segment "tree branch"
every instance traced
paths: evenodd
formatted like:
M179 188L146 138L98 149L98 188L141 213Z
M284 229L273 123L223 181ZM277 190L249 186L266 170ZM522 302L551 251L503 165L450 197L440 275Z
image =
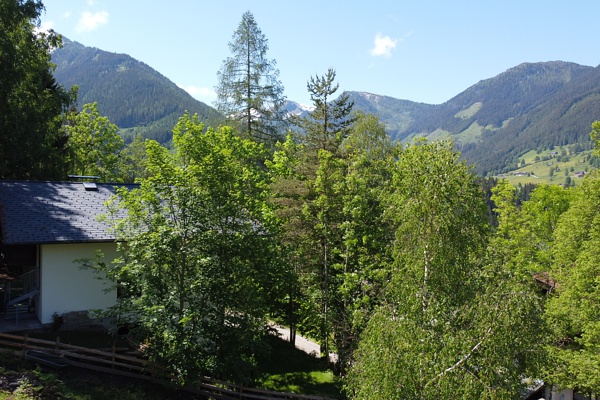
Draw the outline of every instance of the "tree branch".
M469 359L479 348L486 340L493 329L493 323L488 329L484 335L484 336L469 352L459 359L456 363L439 373L426 383L424 387L427 387L435 381L457 368Z

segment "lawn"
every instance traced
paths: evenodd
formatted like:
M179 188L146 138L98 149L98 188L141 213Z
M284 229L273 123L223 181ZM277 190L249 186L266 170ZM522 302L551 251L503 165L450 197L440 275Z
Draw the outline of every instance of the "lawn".
M325 360L318 359L299 350L291 347L290 343L273 336L270 340L272 350L270 356L260 361L259 369L263 376L258 385L263 389L302 394L329 397L340 399L345 398L342 393L341 383L335 376L330 367Z

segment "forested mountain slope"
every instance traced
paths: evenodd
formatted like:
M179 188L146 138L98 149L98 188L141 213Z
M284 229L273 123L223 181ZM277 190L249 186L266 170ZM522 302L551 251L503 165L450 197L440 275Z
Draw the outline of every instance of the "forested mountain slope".
M514 168L520 155L532 149L548 149L555 146L588 141L591 123L600 118L600 67L595 68L572 63L558 62L525 63L510 69L495 77L481 81L441 105L426 105L369 94L353 92L352 97L359 108L378 114L387 127L393 138L406 141L418 135L434 138L452 136L466 159L475 165L477 172L483 174L498 173Z
M211 107L195 99L168 79L147 65L127 55L107 52L96 48L87 47L63 37L63 48L55 50L51 59L57 66L54 75L58 82L66 87L79 86L78 107L82 108L85 103L97 102L100 113L106 116L121 129L131 132L139 132L160 142L168 142L171 137L171 131L177 120L186 110L192 113L198 113L202 119L210 123L218 119L218 113Z
M473 164L480 175L496 174L515 169L520 156L532 149L543 150L557 146L588 141L591 123L600 119L600 69L567 62L556 61L550 62L521 64L494 77L479 82L442 104L433 105L362 92L348 92L357 109L377 115L385 124L388 133L393 139L407 141L416 136L426 136L432 139L451 136L467 161ZM210 126L219 122L219 115L213 108L192 98L189 94L149 66L126 55L107 52L64 39L64 47L55 51L52 58L57 65L55 76L58 82L66 87L79 85L78 107L90 102L98 102L99 111L117 125L126 139L137 133L164 143L171 139L171 130L177 120L186 110L199 114ZM292 102L287 102L288 113L302 115L307 112L303 106Z

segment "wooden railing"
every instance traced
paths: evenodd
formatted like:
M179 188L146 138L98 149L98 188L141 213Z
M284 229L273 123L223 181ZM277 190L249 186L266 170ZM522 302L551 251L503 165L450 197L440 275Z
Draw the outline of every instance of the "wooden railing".
M110 351L105 351L77 346L61 343L59 336L55 342L39 339L31 338L24 336L0 333L0 346L18 349L19 354L24 355L26 350L36 350L63 357L71 365L93 370L144 379L152 379L159 374L158 368L147 360L140 358L117 353L115 348Z
M246 387L212 379L208 377L204 377L199 384L192 388L194 393L206 396L211 399L228 400L274 400L279 399L302 400L335 400L330 398L271 391Z
M71 366L88 369L96 371L152 381L158 383L169 385L167 372L157 365L143 358L118 353L114 346L111 351L105 351L60 343L59 336L55 342L9 334L0 333L0 346L15 349L16 355L23 356L27 350L32 350L45 353L63 358ZM197 384L179 388L182 390L217 400L267 400L271 399L306 400L335 400L330 398L271 391L264 390L237 385L207 377L203 377Z

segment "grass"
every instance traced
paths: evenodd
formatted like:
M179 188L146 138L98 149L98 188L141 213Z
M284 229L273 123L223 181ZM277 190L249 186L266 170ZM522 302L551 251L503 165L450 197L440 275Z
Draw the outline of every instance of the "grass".
M525 165L517 169L502 175L498 177L504 178L514 185L530 183L564 184L568 175L577 186L581 181L582 178L575 177L574 171L590 171L593 169L585 159L593 150L587 150L570 156L567 161L558 161L558 157L543 161L535 161L536 156L541 158L549 153L550 151L543 152L538 154L534 149L520 157L521 160L525 160ZM567 150L568 146L557 147L551 151L561 154L562 150ZM514 174L520 172L529 173L529 176L514 176ZM550 169L556 169L558 166L558 171L554 170L551 177Z
M154 400L165 399L190 399L195 397L187 393L148 382L74 368L59 370L42 369L26 360L15 358L10 351L0 352L0 382L5 381L6 385L0 385L0 399L23 400L42 398L46 399L103 400L127 400L142 399ZM259 360L259 373L262 378L257 382L257 386L263 389L343 399L341 385L325 361L318 359L291 347L289 343L275 337L270 337L271 354ZM114 339L98 330L54 332L50 330L28 332L29 337L55 341L58 334L62 343L99 349L112 347ZM7 388L8 383L19 379L26 379L27 384L12 393ZM122 347L123 343L117 342L117 347Z
M259 386L264 389L300 394L330 397L338 399L344 398L340 382L335 376L325 360L318 359L299 350L291 347L290 343L275 337L271 337L270 342L272 351L269 357L259 361L259 369L264 378L260 380Z

